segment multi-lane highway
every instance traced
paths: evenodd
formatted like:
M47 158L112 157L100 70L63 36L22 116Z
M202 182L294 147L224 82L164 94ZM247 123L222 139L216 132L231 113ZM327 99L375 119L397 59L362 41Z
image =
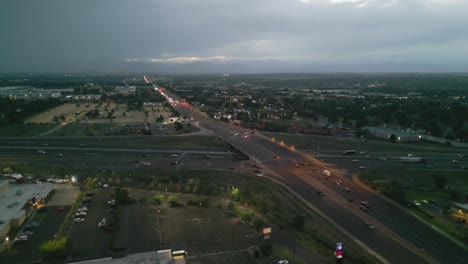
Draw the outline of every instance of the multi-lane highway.
M335 170L331 170L333 174L331 180L324 177L323 170L328 168L311 155L283 147L260 135L254 134L245 129L207 118L198 111L176 101L183 101L176 96L165 92L175 108L183 114L196 120L201 126L212 131L253 159L261 163L275 173L270 176L276 178L304 198L312 205L317 208L334 222L342 227L352 236L362 242L389 262L394 263L466 263L467 250L408 213L405 209L387 201L378 194L353 182L349 175L344 175ZM362 228L364 220L375 224L376 229L371 232ZM360 201L369 201L371 208L367 213L359 208ZM323 191L325 195L318 195L316 191ZM346 186L351 189L351 193L345 191ZM342 184L336 185L335 180L340 180ZM349 202L350 197L353 201ZM299 165L303 163L307 165Z

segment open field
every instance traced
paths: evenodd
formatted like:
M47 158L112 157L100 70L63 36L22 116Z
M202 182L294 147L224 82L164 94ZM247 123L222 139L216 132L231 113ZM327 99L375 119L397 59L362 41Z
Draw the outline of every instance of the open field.
M91 111L97 110L97 116L88 118L88 123L111 123L110 118L109 118L112 113L112 123L125 124L135 124L148 123L155 124L158 117L162 115L166 118L170 117L172 113L163 107L145 107L143 111L131 110L133 111L128 111L126 104L106 103L99 104L97 103L67 103L54 108L31 117L24 122L27 123L46 123L55 124L54 117L63 115L65 124L77 120L82 120L84 123L85 114Z
M0 128L0 137L32 137L50 130L51 129L55 127L55 125L53 124L13 124L9 125L1 125Z

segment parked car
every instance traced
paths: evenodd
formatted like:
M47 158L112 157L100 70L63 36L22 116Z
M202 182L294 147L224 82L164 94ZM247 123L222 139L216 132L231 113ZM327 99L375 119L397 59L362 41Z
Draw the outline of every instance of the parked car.
M75 217L74 222L79 223L83 222L84 220L84 218L76 218Z
M64 207L59 207L58 206L57 211L64 211Z
M28 236L26 235L20 235L16 237L14 241L26 241L28 240Z
M459 223L465 223L468 221L465 219L460 217L456 219L456 222Z

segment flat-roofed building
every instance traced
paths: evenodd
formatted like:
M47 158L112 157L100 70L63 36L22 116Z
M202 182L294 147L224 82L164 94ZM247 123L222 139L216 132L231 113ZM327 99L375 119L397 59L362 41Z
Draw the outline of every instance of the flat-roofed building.
M128 255L123 258L106 258L91 260L84 261L71 263L72 264L152 264L156 263L163 264L186 264L185 256L172 256L172 251L169 249L166 250L163 250L147 252Z
M40 202L47 198L53 188L52 184L48 183L34 184L12 184L6 180L0 180L0 241L3 241L12 227L18 227L22 225L27 218L33 211L32 202Z

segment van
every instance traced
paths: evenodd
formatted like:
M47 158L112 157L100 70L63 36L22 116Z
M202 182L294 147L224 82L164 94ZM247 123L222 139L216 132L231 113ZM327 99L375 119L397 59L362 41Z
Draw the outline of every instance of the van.
M103 218L98 224L98 228L104 227L106 224L106 218Z

